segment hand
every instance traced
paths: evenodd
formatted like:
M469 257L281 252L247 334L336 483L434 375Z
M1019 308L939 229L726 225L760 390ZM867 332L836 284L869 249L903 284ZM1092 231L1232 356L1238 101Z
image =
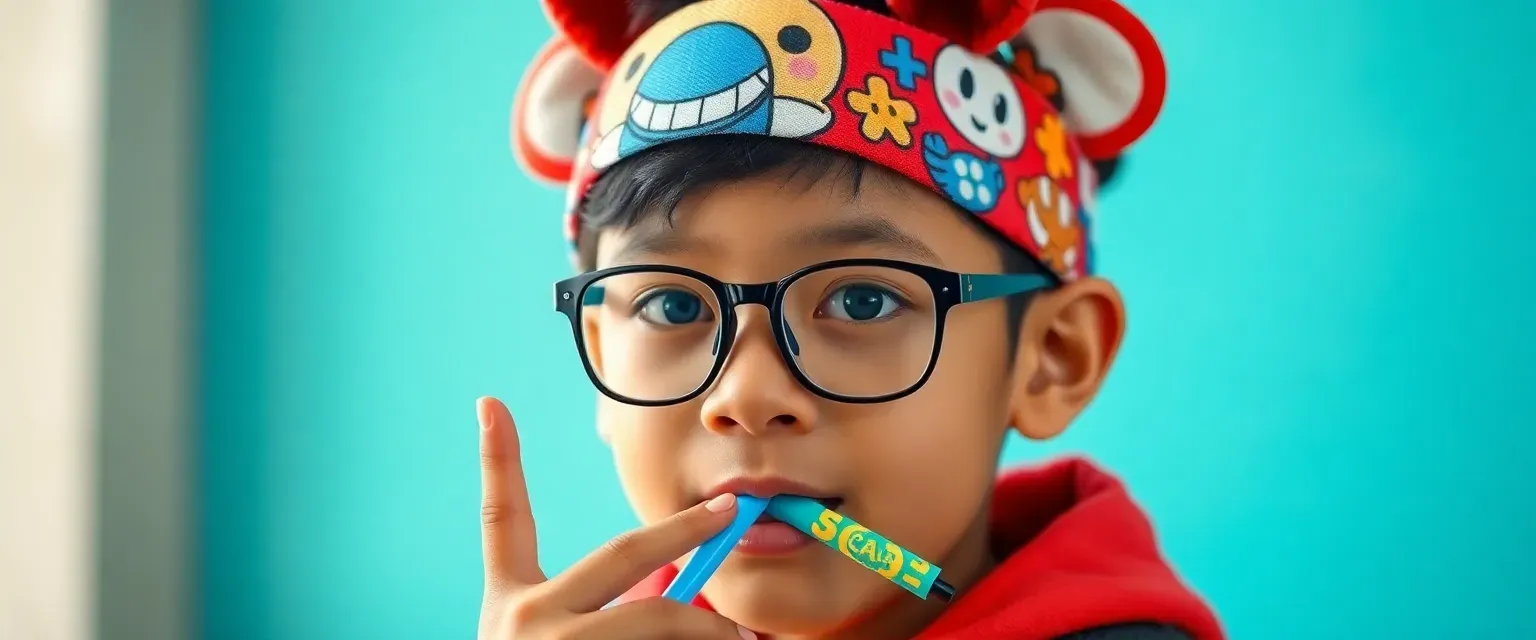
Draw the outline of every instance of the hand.
M560 575L547 579L538 564L536 533L520 459L516 428L506 407L494 398L482 398L477 404L482 465L482 530L485 571L485 595L480 616L480 640L566 639L641 640L669 638L708 640L737 640L756 638L753 633L714 613L663 598L651 598L606 609L602 608L658 568L684 555L730 524L736 505L734 496L725 495L686 510L660 522L619 535Z

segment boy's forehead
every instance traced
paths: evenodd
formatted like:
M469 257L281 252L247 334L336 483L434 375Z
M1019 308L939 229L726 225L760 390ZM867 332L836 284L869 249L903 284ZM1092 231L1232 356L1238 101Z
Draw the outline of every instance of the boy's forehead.
M890 185L866 182L855 195L850 189L820 184L805 188L770 180L747 180L720 185L683 199L671 216L645 216L632 228L605 230L598 238L598 261L601 266L653 262L718 263L723 261L798 264L855 256L886 257L945 267L945 234L970 232L947 205L933 196L923 198Z

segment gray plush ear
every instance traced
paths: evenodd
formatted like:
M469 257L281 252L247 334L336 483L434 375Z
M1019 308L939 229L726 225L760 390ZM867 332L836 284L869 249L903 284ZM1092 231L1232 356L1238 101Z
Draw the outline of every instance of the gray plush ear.
M574 47L558 36L546 44L524 74L514 104L511 125L512 148L517 159L527 173L545 182L563 185L570 179L573 164L581 148L581 137L588 109L600 88L604 76L586 61Z
M1064 103L1063 119L1086 155L1095 160L1113 159L1138 139L1152 126L1161 109L1166 89L1166 68L1159 46L1142 22L1114 0L1043 0L1011 43L1016 51L1029 53L1014 60L1016 65L1034 64L1034 69L1019 68L1027 77L1038 71L1052 76L1059 85L1059 103Z

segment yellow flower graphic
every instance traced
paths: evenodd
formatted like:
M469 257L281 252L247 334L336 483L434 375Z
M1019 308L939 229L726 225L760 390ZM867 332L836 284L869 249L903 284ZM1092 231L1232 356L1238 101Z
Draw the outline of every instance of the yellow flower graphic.
M1059 116L1047 112L1035 133L1036 144L1045 156L1047 174L1056 181L1072 177L1074 169L1068 150L1066 133Z
M863 115L861 134L871 142L878 143L888 135L898 147L906 148L912 144L912 136L908 126L916 122L917 117L916 110L909 101L891 97L888 83L880 76L870 75L866 81L866 92L851 90L846 95L847 104L854 111Z

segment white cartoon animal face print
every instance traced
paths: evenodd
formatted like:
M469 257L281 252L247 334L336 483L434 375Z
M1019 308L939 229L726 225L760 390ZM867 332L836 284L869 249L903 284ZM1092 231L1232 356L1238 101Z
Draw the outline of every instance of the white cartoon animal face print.
M980 149L996 157L1006 159L1018 156L1025 144L1026 119L1018 89L1005 69L988 59L976 56L958 45L948 45L935 57L933 68L934 85L942 111L960 135Z

